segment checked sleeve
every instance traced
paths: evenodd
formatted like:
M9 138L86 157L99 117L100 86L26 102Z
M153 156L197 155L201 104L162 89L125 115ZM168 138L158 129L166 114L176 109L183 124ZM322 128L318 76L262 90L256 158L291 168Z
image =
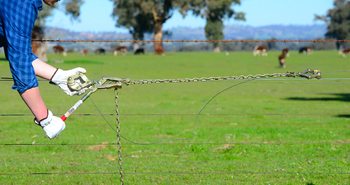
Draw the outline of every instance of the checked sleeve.
M4 47L5 53L7 60L9 60L11 72L14 80L14 84L12 89L16 90L22 93L28 89L38 86L38 82L36 78L34 69L32 63L37 57L32 53L31 40L31 35L35 20L36 20L38 13L42 8L42 4L41 0L29 0L25 1L11 0L7 0L5 1L0 1L0 37L4 38L7 40L0 39Z

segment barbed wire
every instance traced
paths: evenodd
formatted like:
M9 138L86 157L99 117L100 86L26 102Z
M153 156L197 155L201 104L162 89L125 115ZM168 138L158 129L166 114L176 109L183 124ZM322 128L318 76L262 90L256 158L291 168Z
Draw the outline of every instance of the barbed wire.
M266 81L306 81L303 79L256 79L253 83L282 83L280 82L263 82ZM307 83L312 84L310 83L317 84L347 84L347 82L335 82L337 83L331 82L325 82L313 81L311 82L282 82L285 83ZM200 82L221 83L230 83L240 81L246 80L244 79L228 79L224 81L197 81ZM350 78L322 78L322 81L327 81L327 80L331 81L338 80L350 80ZM13 78L9 77L0 77L0 82L13 82ZM135 81L143 81L148 80L150 79L135 79ZM46 81L48 82L50 80L42 79L38 78L38 81ZM91 80L95 80L97 79L93 79ZM322 73L324 73L323 71ZM154 78L153 80L155 80Z
M350 40L341 40L329 39L321 40L323 39L307 40L301 40L303 39L295 40L244 40L107 40L71 40L51 39L34 39L31 41L36 42L53 42L66 43L64 42L71 43L78 43L82 42L93 43L113 43L111 42L120 43L258 43L279 42L285 42L283 43L292 42L349 42Z
M228 114L224 113L219 114L217 113L202 113L204 114L199 114L199 116L236 116L238 115L247 116L251 115L254 116L260 115L265 116L263 115L272 116L292 116L296 115L305 116L313 116L311 115L318 116L331 116L346 115L350 115L346 113L294 113L267 113L263 114L251 113L232 113ZM121 114L119 115L126 116L193 116L198 114L190 113L167 113L161 114L163 113L157 114L153 113L145 114L138 113L132 114L128 113L130 114ZM28 116L32 117L34 115L30 114L22 114L6 113L2 113L4 114L0 114L0 117L28 117ZM73 114L76 116L101 116L101 114L89 113L82 113L78 114ZM109 113L111 114L105 113L104 116L115 116L115 114Z

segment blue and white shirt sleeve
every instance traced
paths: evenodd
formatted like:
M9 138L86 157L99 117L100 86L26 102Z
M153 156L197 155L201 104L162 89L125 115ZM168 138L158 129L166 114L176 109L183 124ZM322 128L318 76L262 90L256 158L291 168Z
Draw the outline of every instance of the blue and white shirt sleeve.
M3 46L4 48L6 57L10 64L10 67L14 82L12 89L16 90L20 93L24 92L28 89L38 86L38 83L32 63L37 57L32 53L31 40L31 34L33 29L34 23L37 17L39 11L41 11L43 5L41 0L0 0L0 47Z

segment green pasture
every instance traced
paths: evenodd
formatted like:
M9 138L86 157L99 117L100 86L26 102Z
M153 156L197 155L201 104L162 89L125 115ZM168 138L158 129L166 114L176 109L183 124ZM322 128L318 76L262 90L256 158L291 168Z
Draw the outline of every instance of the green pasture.
M344 58L335 51L314 51L312 55L303 55L293 51L286 60L287 68L280 68L277 59L280 52L269 52L268 57L253 57L252 52L230 52L228 56L224 53L168 53L164 56L156 56L152 53L140 55L113 56L112 52L105 55L88 54L84 57L77 53L68 53L67 57L48 55L50 65L66 70L84 66L90 79L98 79L105 75L123 78L138 79L163 79L225 76L273 73L284 73L288 71L301 71L308 68L321 70L323 79L287 78L278 78L250 81L234 87L228 88L244 80L209 82L131 85L125 86L118 90L121 131L122 136L134 142L143 144L164 141L153 145L145 145L133 144L122 138L122 164L125 184L350 184L350 97L349 78L350 58ZM33 123L33 116L16 91L11 90L12 81L0 81L1 94L0 119L0 184L120 184L117 144L117 135L98 112L94 102L109 123L116 128L114 90L102 90L95 93L75 112L67 119L65 131L56 139L49 140L41 129ZM40 92L47 106L55 115L60 117L82 97L69 97L57 87L45 81L40 81ZM0 55L0 77L11 77L8 62ZM196 123L196 115L214 95L218 95L203 109ZM53 63L52 60L64 60L64 63Z

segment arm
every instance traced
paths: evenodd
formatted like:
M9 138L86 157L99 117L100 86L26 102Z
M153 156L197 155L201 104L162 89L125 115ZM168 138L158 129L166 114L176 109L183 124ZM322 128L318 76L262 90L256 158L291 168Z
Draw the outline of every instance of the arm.
M37 59L32 62L32 66L33 65L35 71L35 75L48 80L52 80L51 79L57 70L58 69L44 62L39 59Z

